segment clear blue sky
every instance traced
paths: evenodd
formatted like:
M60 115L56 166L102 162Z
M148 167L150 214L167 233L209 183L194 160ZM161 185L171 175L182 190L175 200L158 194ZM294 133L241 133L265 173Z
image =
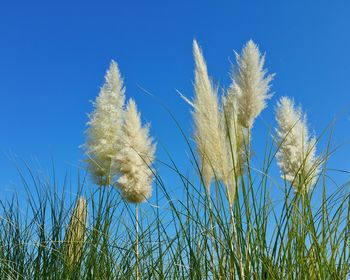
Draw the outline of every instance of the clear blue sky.
M111 59L116 60L124 77L128 96L136 99L144 120L152 122L152 132L159 143L168 147L181 168L185 171L188 167L185 144L170 117L151 97L145 94L138 86L145 88L170 107L185 131L190 135L191 127L189 108L179 97L176 88L189 97L193 96L193 72L192 41L195 37L203 49L210 74L223 88L229 86L230 61L234 61L233 50L240 51L244 43L252 38L266 54L266 65L270 71L277 74L273 84L275 95L261 116L266 122L274 124L273 108L277 99L283 95L293 96L297 103L301 103L308 114L310 126L319 134L336 114L340 115L335 130L334 145L350 140L350 124L348 111L341 113L350 108L350 1L342 1L145 1L11 1L0 2L0 94L1 98L0 121L0 187L1 195L12 190L19 179L14 166L9 159L14 156L27 161L39 160L45 170L49 168L50 157L53 157L59 174L67 170L74 173L81 164L82 154L78 146L84 142L84 132L88 113L92 107L89 101L95 98L103 81L105 71ZM332 167L350 170L350 149L347 144L331 159ZM266 138L266 128L262 120L258 120L253 131L253 141L257 151ZM165 159L164 153L159 149L158 158Z

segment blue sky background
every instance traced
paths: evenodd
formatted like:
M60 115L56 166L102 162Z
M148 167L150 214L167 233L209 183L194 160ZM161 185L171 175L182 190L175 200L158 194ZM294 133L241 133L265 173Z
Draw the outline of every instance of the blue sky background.
M272 89L275 95L254 127L253 140L257 165L262 156L263 147L266 139L266 126L263 122L274 124L273 106L281 95L291 95L307 112L311 128L319 134L335 116L339 116L335 128L333 144L349 143L350 137L350 122L348 110L350 106L350 1L196 1L0 1L0 95L1 99L0 120L0 191L2 196L20 188L17 172L11 158L15 157L34 163L38 160L44 170L49 169L51 156L54 160L58 175L63 175L66 170L75 174L83 156L78 146L84 142L84 133L87 114L92 108L90 101L95 98L103 81L103 77L111 59L116 60L125 79L127 97L135 98L142 113L143 120L152 122L152 132L159 144L158 159L167 159L160 145L165 145L172 153L175 160L184 172L189 168L185 144L171 119L161 106L139 88L141 86L151 92L170 108L186 132L191 135L190 107L180 98L175 89L189 97L193 96L193 73L192 40L196 38L203 49L210 74L219 85L226 88L230 82L228 72L234 59L233 50L240 51L244 43L252 38L266 54L266 67L276 74ZM350 170L350 146L346 145L330 160L330 167ZM346 180L348 176L336 174L337 180ZM162 175L167 173L163 166L158 167ZM171 187L175 189L179 188L175 182Z

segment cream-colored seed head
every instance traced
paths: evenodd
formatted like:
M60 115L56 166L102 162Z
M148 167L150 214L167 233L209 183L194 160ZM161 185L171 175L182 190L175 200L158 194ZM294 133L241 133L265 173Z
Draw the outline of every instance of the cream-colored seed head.
M276 112L276 118L278 125L277 133L279 148L276 157L284 178L291 182L296 191L308 192L311 186L314 184L319 172L320 160L316 156L316 141L315 137L310 137L307 125L307 121L306 114L303 113L300 107L295 108L294 101L286 97L282 97L277 105Z
M222 99L222 128L225 133L225 138L226 152L225 154L227 158L226 160L227 164L225 173L226 177L224 180L225 185L228 187L230 204L232 205L238 185L238 179L241 174L242 169L243 155L243 128L238 122L237 111L237 101L232 86L228 91L226 96Z
M123 86L123 82L116 62L112 61L105 77L105 83L101 89L99 95L94 103L94 111L89 115L88 128L86 132L87 138L84 147L87 158L88 166L89 170L92 175L95 182L100 185L110 185L113 177L118 173L118 169L115 163L115 158L120 148L118 144L121 136L121 129L123 114L123 109L125 101L125 89Z
M117 182L117 186L121 191L123 196L128 202L139 203L144 201L151 196L152 190L153 170L150 168L154 160L155 145L149 135L149 125L142 126L140 118L140 114L137 110L134 100L130 99L126 107L122 129L121 148L116 157L116 162L119 167L121 175Z
M65 242L67 258L69 266L74 266L80 260L83 248L87 224L87 217L88 213L86 200L81 196L77 201L75 207L71 216L70 222L66 233Z
M193 103L194 110L193 112L193 116L195 124L195 135L194 135L202 167L202 174L208 193L210 193L210 184L215 172L215 174L218 179L227 178L226 172L228 163L227 161L224 138L225 139L224 132L222 128L222 117L220 111L217 90L214 89L208 75L207 68L201 50L195 40L193 43L193 51L195 62L195 97Z
M267 72L264 68L264 64L265 58L261 54L256 44L251 39L244 47L241 55L236 53L236 60L238 68L234 73L234 83L233 87L236 95L237 95L238 111L238 120L243 127L251 129L256 118L266 106L266 100L272 97L269 93L271 80L273 79L273 75L267 75Z

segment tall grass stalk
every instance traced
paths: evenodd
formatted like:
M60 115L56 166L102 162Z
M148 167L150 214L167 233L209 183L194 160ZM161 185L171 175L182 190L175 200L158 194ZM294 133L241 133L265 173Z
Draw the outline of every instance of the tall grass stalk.
M136 204L135 209L135 219L136 237L136 278L137 280L140 279L139 264L139 220L138 218L139 206L140 205Z
M158 166L174 174L170 183L158 172L155 178L153 198L136 209L124 200L114 187L99 187L88 184L84 176L73 177L68 175L59 180L59 176L53 174L47 178L27 164L18 170L27 195L0 200L0 279L299 279L347 279L350 275L350 249L349 244L350 222L350 205L349 182L337 185L339 180L329 166L328 160L338 148L331 148L331 143L327 143L322 169L315 185L309 193L297 193L290 181L276 179L272 167L278 147L268 137L263 159L260 163L252 155L246 158L245 172L237 172L239 184L233 203L229 203L227 189L219 179L213 182L217 190L209 196L201 178L201 169L189 139L183 136L190 152L189 162L194 172L183 172L167 150L168 160L158 160ZM66 265L69 261L65 248L66 228L77 200L81 195L86 198L89 216L81 257L77 259L73 269Z

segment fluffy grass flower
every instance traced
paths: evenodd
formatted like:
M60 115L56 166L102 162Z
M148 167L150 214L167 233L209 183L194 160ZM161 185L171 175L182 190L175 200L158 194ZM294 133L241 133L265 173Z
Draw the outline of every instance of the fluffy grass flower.
M95 182L100 185L111 185L111 180L118 172L118 168L115 163L115 158L120 148L118 144L121 136L121 132L123 109L125 101L123 82L116 62L112 61L105 77L105 83L101 89L99 95L94 103L94 111L89 115L88 128L86 132L87 137L85 145L83 147L87 156L88 168Z
M121 175L117 182L117 186L121 191L123 196L128 202L139 203L144 201L151 196L152 188L153 170L150 168L154 160L155 145L149 135L149 124L142 126L140 118L140 114L137 110L134 100L130 99L125 110L124 121L122 127L122 133L123 137L120 144L121 148L116 157L116 163L118 164Z
M229 193L229 199L232 206L238 185L239 177L242 171L242 166L244 158L243 155L243 136L244 128L239 124L237 114L237 103L236 96L232 92L232 88L230 88L227 93L227 95L222 98L222 124L221 126L224 132L225 141L226 157L227 166L226 167L226 177L224 181L225 185L228 187Z
M276 118L278 125L277 133L279 148L276 157L284 178L291 182L296 191L307 192L314 183L319 172L319 160L316 156L316 138L310 136L308 131L306 114L303 113L301 107L295 107L293 100L286 97L282 97L277 104L276 113Z
M270 87L270 83L274 75L267 75L267 71L264 67L265 57L261 54L257 45L250 39L243 49L242 54L236 54L237 70L233 72L234 78L233 76L234 83L232 91L237 96L238 112L238 120L243 127L251 129L256 118L266 106L266 100L272 97L269 93Z
M87 202L83 197L79 197L76 203L75 207L71 216L69 225L66 234L65 241L67 261L70 267L74 267L75 264L79 262L82 253L87 224L87 218L88 214L87 207Z
M201 163L203 180L209 194L210 191L210 185L215 170L217 178L222 178L227 179L227 174L225 174L227 169L228 163L226 159L226 154L224 141L225 137L222 127L222 117L219 108L219 104L217 91L213 87L208 75L207 68L202 52L195 40L193 43L193 51L195 62L195 81L194 85L195 89L195 97L193 103L194 110L193 112L193 116L195 124L195 133L194 137L196 142L197 148Z

